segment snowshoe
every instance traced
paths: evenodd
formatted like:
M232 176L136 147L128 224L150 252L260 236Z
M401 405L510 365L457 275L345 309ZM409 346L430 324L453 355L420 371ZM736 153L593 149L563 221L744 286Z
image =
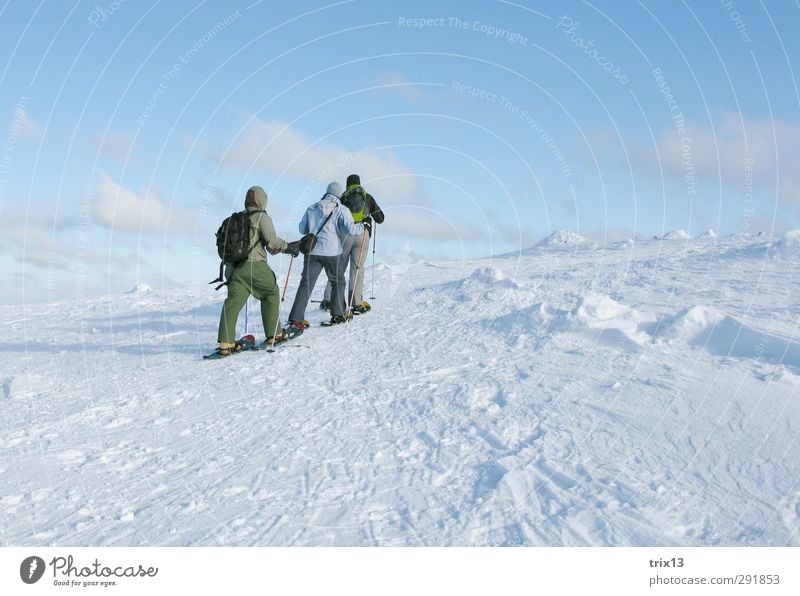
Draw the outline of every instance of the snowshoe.
M346 315L335 315L337 316L332 316L330 320L326 322L322 322L320 326L332 326L342 324L347 322L351 317L347 317Z
M212 353L204 355L202 359L219 359L231 356L240 352L250 350L255 347L255 336L248 334L237 340L232 344L222 344Z
M354 315L360 315L370 311L371 310L371 306L368 302L364 301L359 305L353 307L352 311Z
M303 333L304 328L291 325L280 332L277 336L268 338L258 346L260 350L273 350L274 348L286 343Z

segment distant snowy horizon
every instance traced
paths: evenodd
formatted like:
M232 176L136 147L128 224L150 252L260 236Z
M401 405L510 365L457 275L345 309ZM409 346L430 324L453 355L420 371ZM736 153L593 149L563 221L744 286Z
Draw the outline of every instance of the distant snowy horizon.
M663 236L643 237L636 235L627 238L616 234L613 238L603 238L596 235L585 236L569 228L559 228L538 240L520 249L491 256L487 254L486 258L502 258L513 255L526 254L549 248L586 248L628 246L634 242L657 242L681 240L685 241L727 239L751 239L768 243L776 249L785 250L787 246L800 245L800 230L789 230L781 234L769 235L759 232L754 233L742 232L720 235L713 229L709 229L693 236L681 228L668 231ZM126 288L88 291L84 278L78 278L79 297L75 298L73 293L54 299L52 293L42 292L29 286L23 286L24 294L16 296L15 300L7 300L6 304L20 305L25 304L42 304L75 300L79 301L124 293L140 293L157 290L168 291L192 287L192 283L150 278L147 282L140 282ZM375 261L375 265L396 265L429 262L453 263L459 261L451 258L439 259L417 255L412 249L396 253L382 254ZM269 262L279 275L285 274L288 258L270 257ZM218 263L211 259L206 263L210 278L217 274ZM203 277L198 265L192 277ZM372 266L372 258L368 256L367 265Z

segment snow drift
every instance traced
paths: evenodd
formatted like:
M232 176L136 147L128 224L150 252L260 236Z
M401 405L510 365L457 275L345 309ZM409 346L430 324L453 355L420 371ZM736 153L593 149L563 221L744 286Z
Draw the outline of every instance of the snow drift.
M791 230L784 233L780 239L775 244L778 253L787 256L795 256L800 255L800 230Z

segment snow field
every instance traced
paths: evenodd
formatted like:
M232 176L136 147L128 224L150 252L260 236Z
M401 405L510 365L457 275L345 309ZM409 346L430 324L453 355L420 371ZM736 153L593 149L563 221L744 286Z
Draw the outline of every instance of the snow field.
M378 265L374 310L343 327L314 328L275 354L249 353L206 363L199 356L213 348L223 294L202 287L167 293L149 289L87 302L0 308L0 323L7 337L0 379L1 439L0 543L7 545L543 545L646 546L797 545L800 541L800 411L796 393L800 372L800 307L796 304L798 260L787 236L775 242L746 237L635 241L602 249L582 242L546 244L519 254L472 262ZM249 330L263 339L257 305L251 304ZM317 324L324 316L311 304L306 317ZM294 275L287 297L286 316L298 277ZM287 262L271 260L280 279Z

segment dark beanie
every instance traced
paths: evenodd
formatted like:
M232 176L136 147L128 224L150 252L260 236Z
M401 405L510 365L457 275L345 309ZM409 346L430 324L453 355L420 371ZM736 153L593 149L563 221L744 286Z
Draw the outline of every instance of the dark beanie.
M359 185L361 184L359 175L355 174L352 174L347 177L346 183L346 187L350 187L355 185Z

